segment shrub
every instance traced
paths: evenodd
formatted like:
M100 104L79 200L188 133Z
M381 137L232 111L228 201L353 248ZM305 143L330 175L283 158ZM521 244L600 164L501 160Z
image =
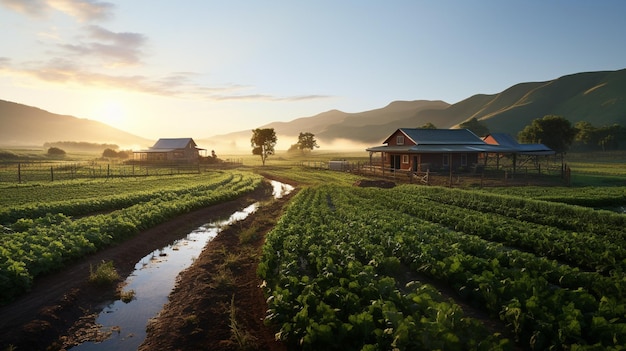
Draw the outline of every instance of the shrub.
M102 157L115 158L119 157L118 156L118 152L110 148L106 148L103 152Z
M10 151L2 150L0 150L0 160L14 160L19 158L20 157L16 154Z
M120 279L120 277L114 266L112 261L103 262L97 266L95 270L93 268L90 264L90 271L89 282L100 285L106 285L111 284Z
M55 147L50 147L47 152L48 155L51 156L65 156L66 152L62 149Z

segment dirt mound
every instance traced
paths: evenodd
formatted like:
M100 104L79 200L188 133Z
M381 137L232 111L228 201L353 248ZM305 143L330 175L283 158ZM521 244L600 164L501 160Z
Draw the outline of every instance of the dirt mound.
M392 188L396 186L395 182L383 180L371 180L363 179L355 182L353 185L359 187L369 187L388 188Z

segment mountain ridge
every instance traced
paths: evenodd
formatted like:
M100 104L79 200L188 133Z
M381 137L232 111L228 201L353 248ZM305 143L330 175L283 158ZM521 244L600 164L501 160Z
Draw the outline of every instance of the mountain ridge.
M580 121L587 121L597 127L615 124L626 126L626 69L613 71L582 72L566 75L555 79L539 82L524 82L515 84L496 94L476 94L456 103L452 104L439 100L409 100L393 101L383 107L366 111L349 113L333 109L311 116L299 117L287 122L272 122L255 128L274 128L278 137L277 149L286 149L296 141L300 132L312 132L321 146L331 148L341 144L359 148L380 144L387 136L398 128L416 128L430 122L439 128L455 128L474 117L494 132L508 133L514 136L533 120L548 115L561 115L573 124ZM33 107L29 107L48 114L44 117L55 121L47 121L46 133L54 129L54 124L65 125L64 129L70 129L67 124L81 124L83 129L106 129L108 134L93 134L92 142L121 142L110 139L135 140L134 144L150 145L155 141L145 139L95 121L55 114ZM15 104L0 99L0 145L12 140L22 142L36 139L39 145L46 141L86 141L68 138L62 139L55 134L57 140L45 139L35 133L38 129L23 121L27 119L7 115L5 104ZM203 138L194 136L198 144L217 150L250 150L251 129ZM90 134L80 132L81 136L86 138Z
M67 141L98 143L111 143L123 147L144 147L148 145L152 145L154 141L146 139L97 121L66 115L56 114L39 108L5 100L0 100L0 146L33 146L42 147L44 143Z

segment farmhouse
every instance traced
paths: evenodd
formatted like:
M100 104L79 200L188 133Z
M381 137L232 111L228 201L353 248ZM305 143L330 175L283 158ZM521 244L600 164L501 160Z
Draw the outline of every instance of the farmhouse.
M198 148L193 138L161 138L153 146L146 150L134 151L134 161L157 162L197 162L199 159L199 152L206 149Z
M382 143L386 145L367 148L370 153L370 164L377 163L372 159L374 153L381 153L380 165L383 169L400 170L416 172L435 171L468 171L483 167L487 162L489 156L513 155L515 170L515 160L518 155L533 156L555 154L552 150L542 144L518 144L509 134L492 134L482 139L467 129L429 129L399 128Z
M465 169L477 165L479 161L479 154L488 153L496 153L502 151L501 146L488 144L467 129L429 129L399 128L383 142L384 146L371 147L366 149L370 154L370 161L374 153L381 152L381 166L388 169L418 172L431 171L447 171Z

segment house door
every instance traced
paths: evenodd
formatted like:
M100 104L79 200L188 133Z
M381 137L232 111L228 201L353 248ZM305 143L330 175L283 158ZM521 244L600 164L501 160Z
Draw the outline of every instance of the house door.
M412 170L413 172L417 172L418 168L418 158L417 156L413 156L412 165Z
M401 167L401 156L399 155L391 155L390 160L391 161L390 168L393 169L400 169Z

